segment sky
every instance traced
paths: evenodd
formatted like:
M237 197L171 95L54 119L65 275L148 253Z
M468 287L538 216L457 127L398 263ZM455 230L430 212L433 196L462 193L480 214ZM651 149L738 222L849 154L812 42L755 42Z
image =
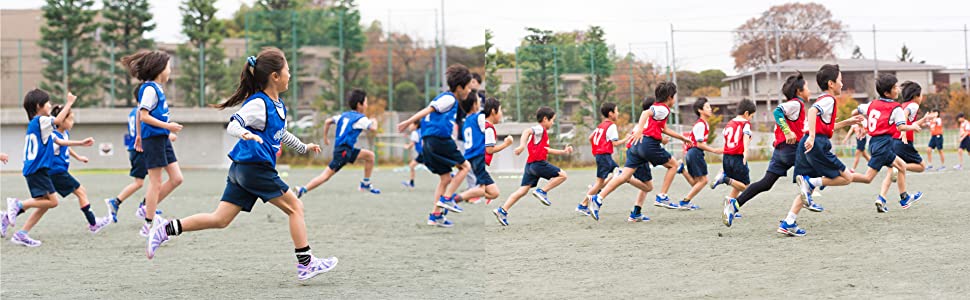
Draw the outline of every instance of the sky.
M773 6L786 2L755 0L712 1L683 0L663 1L598 0L594 1L570 0L490 0L486 1L424 0L358 0L363 24L376 20L387 24L389 17L392 30L407 33L432 44L435 36L435 9L439 14L444 1L445 37L447 44L468 47L483 44L485 27L493 31L498 49L511 52L519 44L527 26L558 31L584 30L592 24L604 27L608 41L621 54L631 52L641 58L666 64L665 42L671 45L671 23L677 30L731 30ZM851 30L871 30L873 25L880 29L892 30L943 29L961 29L970 22L970 1L955 1L925 0L916 2L895 0L872 1L818 0ZM876 35L878 48L876 56L880 59L895 59L904 43L919 60L952 68L964 68L964 32L881 32ZM721 69L730 75L736 73L730 51L733 45L733 35L729 33L707 33L679 32L674 35L673 49L679 70ZM184 40L180 32L179 1L152 0L151 5L158 26L148 37L168 42ZM850 41L835 50L839 57L849 57L854 46L859 46L867 58L873 58L873 36L871 32L850 32ZM252 0L217 0L218 16L228 18L244 2L252 4ZM0 8L40 8L45 1L38 0L0 1Z

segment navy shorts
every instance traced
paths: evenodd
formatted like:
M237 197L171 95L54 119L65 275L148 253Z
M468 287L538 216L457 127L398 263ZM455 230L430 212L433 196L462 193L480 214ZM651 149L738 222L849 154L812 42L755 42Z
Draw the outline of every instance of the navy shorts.
M704 151L697 147L693 147L688 150L685 156L685 160L684 164L689 175L693 177L708 176L708 167L706 162L704 158L705 156Z
M795 144L782 143L775 147L767 169L767 172L783 177L787 176L788 170L795 166L796 154L796 148L799 147Z
M536 187L540 178L547 180L559 176L561 169L545 161L537 161L526 164L520 187L521 186L525 186Z
M424 162L423 157L421 153L418 153L416 157L415 156L414 161L420 164L424 164Z
M129 159L131 168L128 176L140 179L144 179L147 174L147 170L146 165L144 159L144 153L133 150L129 150Z
M643 137L640 143L627 150L628 157L624 167L632 168L636 168L640 166L645 166L649 167L648 163L655 165L662 165L666 163L671 159L671 155L663 147L661 141L650 137Z
M80 183L71 175L67 172L63 172L61 173L53 174L49 174L50 179L53 185L55 190L61 197L65 197L71 194L80 187Z
M645 166L637 167L634 172L633 175L634 178L643 182L648 182L652 180L652 176L650 167L651 166L647 165Z
M922 157L915 148L912 143L904 143L899 139L894 139L893 145L895 154L905 162L918 164L922 163Z
M867 165L878 172L882 167L891 167L896 157L893 143L894 139L889 135L880 135L880 136L871 137L869 145L870 159Z
M449 174L452 170L452 168L465 162L463 155L458 149L454 140L446 137L430 136L426 136L422 138L423 146L422 158L426 167L434 174L438 175Z
M476 181L476 185L490 185L495 183L486 169L485 159L485 155L478 155L478 156L470 158L468 160L471 166L471 170L475 177Z
M607 178L618 166L613 159L611 154L598 154L594 156L597 166L596 177L603 179Z
M331 161L328 166L333 172L337 172L347 164L351 164L355 162L361 150L357 148L355 148L345 145L340 145L342 146L335 147L333 153L333 157Z
M48 174L48 168L41 168L31 174L25 176L31 197L34 198L44 197L48 195L56 192L50 176Z
M862 139L857 139L857 141L856 150L861 151L865 151L868 138L864 138Z
M804 144L810 135L805 134L798 144L795 153L795 166L794 175L805 175L811 177L821 177L834 178L839 177L846 168L844 164L838 158L835 154L831 152L832 146L829 137L818 135L815 137L813 149L806 154Z
M161 135L159 136L154 136L142 139L143 158L146 169L165 167L177 161L171 142L167 135Z
M227 183L222 196L221 200L239 206L244 212L250 212L257 199L261 199L264 203L283 195L289 190L289 186L278 176L277 170L267 163L237 163L233 162L230 167L227 178Z
M943 136L941 135L932 135L930 139L928 146L931 149L943 150Z
M959 148L962 149L969 151L970 151L970 136L969 136L967 137L966 137L961 141L960 146Z
M746 185L750 184L749 167L744 161L743 155L736 155L724 154L722 161L723 169L725 176L732 179L743 183Z

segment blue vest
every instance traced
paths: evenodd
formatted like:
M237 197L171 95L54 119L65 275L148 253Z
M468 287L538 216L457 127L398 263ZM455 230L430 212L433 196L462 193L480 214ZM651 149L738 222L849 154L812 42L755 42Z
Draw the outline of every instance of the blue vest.
M49 168L53 159L53 134L47 138L42 140L42 134L40 124L40 120L41 116L36 116L29 122L25 138L23 169L22 174L25 176L32 174L43 168Z
M124 138L125 145L130 152L135 150L134 144L136 133L136 119L139 108L138 106L134 107L128 116L128 130Z
M336 121L336 129L335 149L342 145L346 145L350 147L354 147L360 134L364 130L353 128L353 125L359 120L366 116L356 111L348 111L341 114Z
M464 138L464 149L465 147L464 157L468 159L483 155L485 154L485 137L483 132L478 123L478 117L483 114L479 112L468 115L463 125L462 131Z
M138 96L138 101L140 105L145 89L150 88L154 89L158 99L156 106L149 111L151 116L163 122L169 122L169 109L165 96L162 92L160 87L154 82L145 82L139 87ZM152 126L142 121L141 128L141 135L143 139L149 137L165 135L166 137L170 132L166 129Z
M456 115L458 108L458 103L457 98L452 92L443 92L434 99L435 101L444 96L450 96L456 99L455 103L448 111L442 112L438 112L436 109L428 115L421 121L422 137L427 136L435 136L449 138L451 137L456 121Z
M417 141L413 142L415 143L415 149L418 154L423 153L423 139L419 138L421 137L421 129L419 128L415 130L417 131L419 137Z
M281 148L281 141L283 136L286 131L286 108L281 99L278 103L262 92L258 92L247 99L243 105L252 101L263 101L266 108L266 117L265 128L261 131L248 126L245 128L252 133L258 135L264 142L261 144L255 141L239 139L229 154L230 159L234 162L245 163L259 163L263 162L270 163L275 167L277 158L276 154ZM281 115L278 111L282 111Z
M58 174L68 172L70 161L69 150L69 146L63 146L53 143L53 149L52 153L53 157L48 174ZM69 139L69 132L61 133L55 129L53 132L54 137L60 139L65 140Z

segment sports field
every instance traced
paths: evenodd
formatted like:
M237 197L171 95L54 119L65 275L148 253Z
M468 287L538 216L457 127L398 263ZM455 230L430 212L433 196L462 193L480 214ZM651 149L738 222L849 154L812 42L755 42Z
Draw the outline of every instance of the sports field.
M599 223L572 211L594 175L592 170L569 170L569 181L550 193L551 208L528 196L510 211L510 227L500 227L490 212L497 204L464 205L465 213L449 215L457 227L446 230L425 225L435 177L420 171L415 191L405 191L399 183L407 175L384 169L375 173L373 181L385 192L378 197L355 191L360 169L347 169L304 199L310 243L316 256L336 256L341 260L337 268L302 284L295 279L295 261L284 215L271 205L258 204L250 214L241 214L228 229L187 233L166 243L151 262L145 258L145 240L137 234L141 222L133 214L144 189L123 205L119 221L92 237L72 195L47 214L30 235L45 242L40 248L26 248L2 241L2 298L130 299L136 297L211 299L268 298L292 299L325 298L573 298L724 298L793 296L799 298L926 298L962 298L970 292L967 284L969 235L965 220L970 216L970 171L933 172L909 176L912 189L926 192L925 198L906 211L893 202L887 214L877 214L872 203L878 190L876 184L828 188L818 200L827 210L822 213L803 212L797 221L809 234L800 238L783 237L774 231L794 197L794 187L786 179L742 208L743 217L728 229L720 223L720 201L728 189L704 190L695 201L703 209L690 212L644 207L651 223L628 223L626 219L636 190L624 185L607 200ZM186 180L161 206L168 218L213 210L224 188L225 170L190 171L184 171ZM102 199L113 196L129 180L126 173L75 173L90 194L99 217L106 212ZM0 181L3 197L26 196L26 186L20 174L7 172ZM300 185L317 174L318 170L290 170L286 182ZM518 175L495 175L504 197L518 185ZM671 199L683 196L688 186L679 178L671 190ZM766 162L751 163L753 181L762 177ZM952 152L946 161L952 166L957 160ZM721 170L719 165L711 165L711 174ZM654 178L662 176L661 169L654 169ZM17 228L27 219L22 215Z

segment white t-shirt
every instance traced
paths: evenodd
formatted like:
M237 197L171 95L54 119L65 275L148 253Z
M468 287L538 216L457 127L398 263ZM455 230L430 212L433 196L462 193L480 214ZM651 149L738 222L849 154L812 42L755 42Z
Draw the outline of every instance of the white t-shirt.
M415 131L411 131L410 136L410 140L415 143L416 143L420 142L421 138L420 135L417 130L413 130Z
M615 124L611 124L608 128L606 132L606 136L607 140L611 141L615 141L619 140L619 137L617 127Z
M148 87L143 90L141 101L139 106L144 109L151 110L155 108L158 103L158 96L154 88ZM158 89L163 92L161 85L157 85Z
M788 120L793 121L797 120L801 111L801 104L797 101L787 101L777 105L781 109Z
M357 129L368 130L371 125L373 122L373 120L371 120L365 116L366 117L362 117L356 122L350 126L354 129ZM333 117L332 118L335 124L339 124L340 119L342 115L337 115Z
M540 125L536 125L532 127L534 137L532 139L534 144L539 144L541 140L541 137L544 131L543 127Z
M451 95L444 95L433 101L429 104L439 113L449 111L455 104L456 106L457 101L455 97Z
M818 116L821 116L821 120L825 123L828 124L832 122L835 102L834 96L827 95L824 97L820 98L815 102L813 106L818 110Z
M663 106L655 105L650 107L650 110L653 111L653 119L658 121L666 119L670 112L668 108Z
M495 145L497 141L497 133L496 133L494 128L487 128L483 131L484 133L485 146L495 146Z
M700 142L706 142L707 137L708 136L704 133L709 131L709 128L706 122L696 122L692 129L692 134L694 137L695 141Z

